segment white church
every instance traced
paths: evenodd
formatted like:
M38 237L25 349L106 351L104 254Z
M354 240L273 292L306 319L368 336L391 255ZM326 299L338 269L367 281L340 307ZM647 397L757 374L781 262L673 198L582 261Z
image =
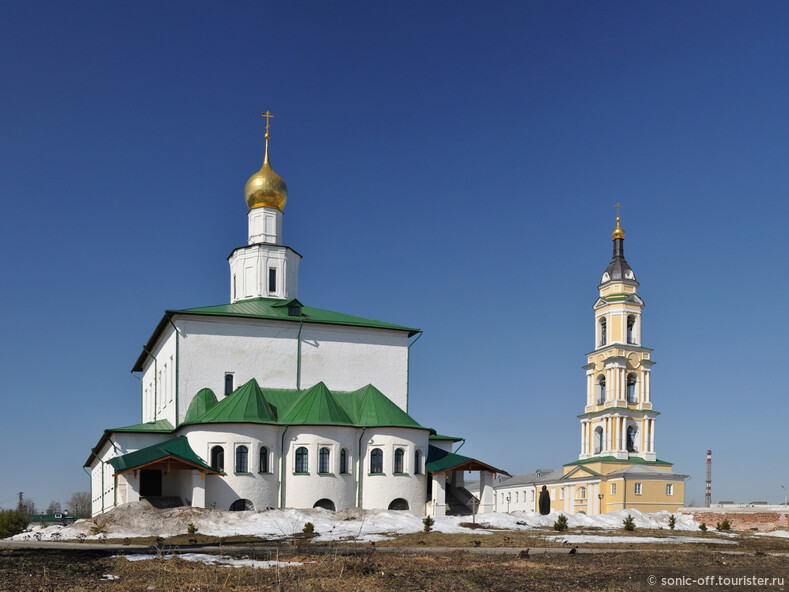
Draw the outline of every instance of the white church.
M379 509L406 510L418 515L441 515L472 500L463 482L464 471L480 471L479 512L494 510L493 475L508 473L451 451L460 438L441 436L409 416L409 346L422 333L418 329L310 307L298 299L300 253L283 244L283 212L287 199L287 186L269 165L268 111L264 165L246 181L245 196L248 212L248 242L230 254L230 303L207 307L165 311L132 369L141 380L141 423L105 430L84 465L90 469L93 516L122 504L145 499L222 510L263 510L272 508Z

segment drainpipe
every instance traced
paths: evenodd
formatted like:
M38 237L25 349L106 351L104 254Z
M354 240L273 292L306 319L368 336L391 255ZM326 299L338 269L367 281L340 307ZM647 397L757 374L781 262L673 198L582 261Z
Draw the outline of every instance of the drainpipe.
M408 413L409 402L410 384L410 349L413 344L422 336L423 332L420 329L417 336L407 347L407 374L406 397L406 413Z
M362 470L362 465L361 442L367 427L363 427L360 435L358 444L357 455L358 456L357 463L358 466L357 471L357 505L361 510L362 504L361 505Z
M175 399L175 418L174 427L177 428L179 424L179 337L180 337L178 329L169 315L168 314L168 319L175 332L176 338L175 370L175 391L174 395Z
M455 453L457 453L460 449L465 444L466 440L467 439L462 439L462 441L460 445L454 452Z
M280 493L280 509L284 508L284 486L286 462L285 455L284 447L285 435L290 426L286 425L284 428L281 439L281 447L280 451L281 465L281 476L279 485Z
M301 356L301 339L300 339L303 326L303 314L300 323L297 338L297 363L296 386L297 390L301 390L300 387Z
M143 386L143 382L142 378L137 376L133 371L134 370L130 371L131 375L138 379L140 381L141 385L141 423L144 422L144 399Z
M144 344L142 349L153 359L155 364L154 375L154 421L158 420L157 419L157 408L158 386L158 361L156 357L152 354L150 352Z
M624 474L622 475L623 481L623 486L624 490L623 495L623 510L626 509L626 499L627 493L626 478Z

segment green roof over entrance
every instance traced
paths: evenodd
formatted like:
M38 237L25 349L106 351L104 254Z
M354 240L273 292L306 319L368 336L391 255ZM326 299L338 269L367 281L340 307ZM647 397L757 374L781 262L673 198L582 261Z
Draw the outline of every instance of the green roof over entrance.
M215 474L223 474L209 466L192 450L185 436L181 436L115 458L111 458L109 462L115 470L116 475L138 469L145 468L175 468L198 469Z
M322 381L306 390L276 389L261 389L253 378L200 416L187 418L186 424L215 423L257 423L287 425L337 425L359 427L402 427L429 430L421 425L372 385L368 385L356 391L330 391Z
M426 461L426 470L431 473L438 474L453 470L467 470L471 471L484 470L505 475L510 476L508 472L493 467L475 459L443 450L433 446L429 446L428 453L428 457Z

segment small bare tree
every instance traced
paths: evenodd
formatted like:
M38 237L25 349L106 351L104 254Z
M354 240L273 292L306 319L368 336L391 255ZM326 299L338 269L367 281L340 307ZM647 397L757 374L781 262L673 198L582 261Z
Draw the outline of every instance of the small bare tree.
M74 492L66 504L68 510L75 515L86 518L91 516L90 494L87 492Z

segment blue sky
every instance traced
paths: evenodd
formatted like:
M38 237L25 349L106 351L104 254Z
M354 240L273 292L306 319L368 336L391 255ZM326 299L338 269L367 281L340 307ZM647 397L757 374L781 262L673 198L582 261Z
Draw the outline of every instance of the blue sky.
M789 134L789 4L782 2L630 2L396 3L30 2L4 6L0 27L0 164L3 351L0 506L12 506L21 489L42 506L89 487L81 466L104 428L139 422L139 382L128 373L164 309L226 303L229 289L227 254L247 240L243 184L262 162L265 109L272 111L271 164L289 185L284 241L302 254L300 299L308 305L419 327L425 334L412 349L410 414L439 431L466 437L465 452L516 474L576 460L585 395L584 356L593 346L593 304L599 279L610 258L616 203L621 202L626 252L645 302L643 341L654 350L653 384L658 455L691 476L685 501L703 504L706 449L713 449L713 500L782 502L787 475L787 380L781 373L787 354Z

